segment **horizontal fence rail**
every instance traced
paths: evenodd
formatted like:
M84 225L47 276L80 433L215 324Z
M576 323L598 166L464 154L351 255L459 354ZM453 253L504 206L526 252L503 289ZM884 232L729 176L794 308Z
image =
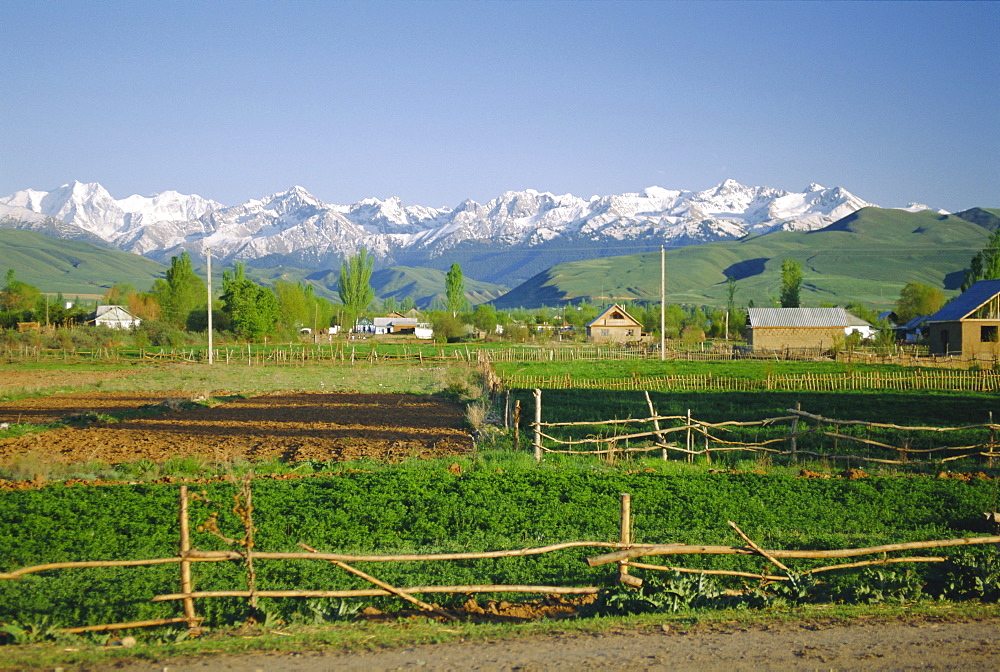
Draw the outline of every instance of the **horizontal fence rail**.
M572 422L542 422L542 390L537 387L534 391L535 419L530 424L533 433L532 446L536 461L541 461L544 453L610 457L659 451L665 461L670 453L679 454L691 462L696 456L711 461L713 455L738 451L797 459L803 457L884 464L901 464L922 460L931 460L943 463L967 458L984 459L991 465L999 457L997 435L1000 425L993 423L991 412L987 423L956 427L903 426L893 424L830 418L806 412L798 408L786 410L789 415L752 421L733 421L711 422L693 418L689 411L684 415L658 415L647 391L644 398L650 415L638 418L593 420ZM734 428L766 428L765 437L751 440L731 436ZM818 437L834 440L816 442L815 449L803 448L800 438ZM937 438L959 433L960 445L942 445ZM868 453L842 452L841 444L857 446ZM581 428L582 436L570 436L573 428ZM560 437L552 430L564 430ZM779 428L787 422L788 430ZM866 434L850 433L852 429Z
M212 533L243 550L221 551L197 551L190 546L189 494L187 486L180 486L180 554L171 557L112 561L68 561L23 567L0 574L0 580L11 580L41 572L106 567L139 567L157 564L176 564L180 566L180 592L154 595L150 602L166 603L181 602L184 615L166 615L160 619L78 626L58 629L62 633L95 632L185 623L195 633L204 620L196 611L196 599L243 597L255 608L259 598L342 598L384 596L395 596L432 616L455 621L455 614L419 599L415 594L456 594L499 593L585 595L601 592L598 586L511 585L491 584L395 587L355 567L351 563L439 561L537 556L572 548L607 549L604 553L584 559L590 568L617 563L619 583L635 587L642 586L643 580L630 574L632 569L718 575L759 580L758 586L725 590L730 595L750 594L774 582L792 582L797 575L887 564L945 562L947 557L903 556L889 558L888 553L1000 543L999 535L910 542L863 548L801 550L763 549L732 521L728 524L746 545L726 546L636 543L632 536L631 494L621 494L620 538L616 541L578 541L558 543L542 547L479 552L387 555L366 555L320 552L300 542L303 551L265 552L254 549L250 481L244 479L237 500L242 497L241 520L244 527L243 541L226 538L213 528ZM309 560L328 563L371 584L372 588L343 590L303 589L271 590L258 588L254 565L260 561ZM642 557L701 555L752 555L775 567L753 571L731 570L710 570L637 562ZM246 569L246 587L227 590L195 591L192 567L200 562L242 562ZM796 573L779 559L853 558L866 555L881 556L876 559L826 565Z
M925 348L909 346L886 351L860 349L833 352L815 349L789 349L778 351L754 351L731 343L690 346L670 343L661 356L659 347L607 345L525 345L501 346L472 343L445 347L429 344L398 342L388 338L384 340L339 340L319 343L282 343L226 344L213 348L213 360L218 363L247 365L338 362L445 361L485 361L503 363L648 360L720 362L740 360L777 361L797 361L834 360L844 363L874 363L913 366L962 368L972 364L994 366L995 358L985 356L961 357L928 355ZM208 361L208 349L203 346L169 346L131 347L104 345L85 348L50 348L39 345L5 343L2 347L2 358L11 363L27 361L157 361L203 363Z
M656 375L652 376L636 375L629 377L595 379L576 377L569 374L554 376L530 376L510 374L498 374L498 383L507 388L646 390L764 391L769 390L793 391L914 390L997 391L1000 387L1000 371L969 371L958 369L936 369L893 372L861 372L818 374L771 374L758 378L745 378L714 376L710 374Z

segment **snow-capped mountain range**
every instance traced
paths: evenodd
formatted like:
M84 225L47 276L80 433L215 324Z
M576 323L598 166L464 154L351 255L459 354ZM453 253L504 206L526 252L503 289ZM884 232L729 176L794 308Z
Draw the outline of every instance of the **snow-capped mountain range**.
M207 247L222 262L237 260L260 266L288 265L316 269L336 268L341 258L365 247L385 265L399 263L443 267L450 265L449 252L478 250L491 252L540 250L565 243L580 251L589 246L621 246L632 240L672 246L733 239L780 230L816 230L870 204L840 187L826 188L813 183L800 193L765 187L750 187L730 179L702 192L650 187L640 192L585 198L529 190L505 192L484 205L468 199L453 209L404 205L398 198L366 199L352 205L326 204L299 186L229 208L204 197L168 191L149 197L135 195L115 200L101 184L74 182L50 191L24 190L0 199L0 226L31 228L62 237L96 236L117 248L163 261L186 250L199 259Z

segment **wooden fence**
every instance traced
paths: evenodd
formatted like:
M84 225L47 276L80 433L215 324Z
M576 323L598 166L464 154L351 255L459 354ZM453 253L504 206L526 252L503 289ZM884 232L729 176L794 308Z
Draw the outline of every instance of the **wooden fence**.
M339 339L322 343L310 343L222 345L213 349L213 360L220 363L257 365L383 359L387 361L446 361L537 362L661 360L659 348L646 346L546 345L523 345L504 347L471 343L446 347L390 341L354 341ZM43 348L34 344L3 344L2 356L7 362L96 360L103 361L154 361L207 362L207 348L198 346L137 348L133 347L103 346L86 349ZM829 353L821 351L750 351L728 343L718 343L709 347L669 344L662 358L669 361L723 362L736 360L801 361L829 360ZM885 363L912 366L964 368L979 361L967 358L928 356L924 350L908 346L894 351L851 350L837 353L834 358L839 362ZM983 365L993 366L993 359L983 359Z
M218 366L242 365L255 366L318 363L393 363L397 362L438 363L477 362L478 352L472 348L457 348L448 352L443 348L405 348L400 353L394 348L380 352L379 348L341 343L324 345L246 346L225 346L213 349L213 360ZM21 346L15 349L6 348L2 357L8 362L29 361L76 361L83 360L205 363L208 359L207 348L188 347L120 348L113 347L74 351Z
M946 390L987 392L1000 390L1000 371L971 371L956 369L936 369L892 372L873 371L823 374L769 374L760 378L744 378L717 376L710 374L663 375L647 376L636 374L630 377L596 379L575 377L568 374L556 376L530 376L506 374L498 374L498 385L509 388L647 390L676 390L745 391L779 390L786 391L911 390Z
M733 522L728 523L746 546L722 546L634 543L631 530L631 496L621 495L620 535L618 541L581 541L557 543L542 547L480 552L389 555L362 555L322 552L300 542L300 552L266 552L257 550L254 539L253 508L249 480L244 479L234 509L244 525L243 539L229 539L217 531L212 517L201 526L240 550L218 551L199 551L191 548L188 486L180 486L180 551L177 556L134 560L60 562L24 567L0 574L0 580L14 580L29 574L48 571L102 567L131 567L171 564L179 565L179 592L154 596L152 602L181 602L183 615L155 619L63 628L58 631L72 634L184 623L195 632L203 620L196 607L196 600L226 597L247 598L252 607L256 607L259 598L349 598L393 595L430 614L449 620L457 620L454 614L420 600L415 594L471 594L484 593L597 594L601 589L596 586L510 585L468 585L395 587L348 564L359 562L449 561L534 556L580 547L613 549L607 553L587 558L586 563L591 567L617 563L619 581L630 586L642 586L642 580L629 574L631 569L722 575L760 581L757 587L725 591L731 594L747 593L773 582L793 581L796 573L778 559L852 558L867 555L881 556L876 559L814 567L800 573L811 574L843 569L885 564L943 562L948 558L916 556L888 557L889 552L904 552L929 548L941 548L1000 543L1000 535L902 543L864 548L825 550L764 550ZM255 563L273 560L311 560L329 563L372 584L372 588L348 590L263 590L257 588ZM777 568L778 573L765 567L758 571L710 570L637 562L636 558L693 554L758 556ZM246 570L246 589L194 591L193 568L198 562L242 561Z
M645 395L649 417L575 422L542 422L542 390L534 389L535 417L530 425L533 433L532 446L536 461L541 461L544 453L553 453L612 457L623 455L660 451L665 461L671 452L681 454L690 462L700 455L710 462L714 454L736 452L789 457L793 460L803 457L884 464L903 464L919 460L931 460L944 463L967 458L985 459L991 467L995 458L999 458L997 435L1000 425L994 424L991 411L988 423L958 427L901 426L893 424L829 418L803 411L799 408L786 410L789 415L753 421L710 422L693 418L689 409L685 415L664 416L657 414L647 391ZM734 427L773 427L788 422L789 430L778 436L759 441L743 441L728 439L719 435ZM980 440L960 445L943 445L926 448L912 448L913 435L941 436L956 432L978 432ZM898 444L844 433L844 427L859 427L896 433ZM833 450L800 450L799 439L809 435L819 435L833 440ZM587 434L581 438L561 438L548 433L547 428L587 427ZM840 441L877 451L877 455L845 454L840 452ZM593 431L598 427L612 427L613 432L604 436ZM668 441L668 435L678 435L684 441ZM628 429L641 424L645 429Z

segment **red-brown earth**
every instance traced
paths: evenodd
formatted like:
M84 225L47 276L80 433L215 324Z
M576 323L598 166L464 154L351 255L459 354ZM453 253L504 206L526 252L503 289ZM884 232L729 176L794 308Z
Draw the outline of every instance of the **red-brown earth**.
M215 405L178 408L185 396L162 393L97 393L65 394L0 403L0 423L46 423L78 414L113 415L159 404L167 406L164 412L145 417L106 422L90 422L14 438L0 439L0 465L33 456L39 460L67 463L97 461L109 464L146 460L161 463L171 458L192 457L222 463L238 460L343 461L367 458L393 462L412 457L426 458L465 454L473 447L461 407L429 395L285 392L237 399Z

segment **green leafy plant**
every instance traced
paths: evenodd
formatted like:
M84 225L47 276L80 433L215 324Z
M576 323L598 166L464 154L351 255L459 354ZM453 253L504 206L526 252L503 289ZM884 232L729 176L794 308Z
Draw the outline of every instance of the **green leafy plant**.
M996 552L982 551L967 551L955 554L944 563L931 588L939 597L956 600L976 599L985 602L1000 602L1000 557Z

